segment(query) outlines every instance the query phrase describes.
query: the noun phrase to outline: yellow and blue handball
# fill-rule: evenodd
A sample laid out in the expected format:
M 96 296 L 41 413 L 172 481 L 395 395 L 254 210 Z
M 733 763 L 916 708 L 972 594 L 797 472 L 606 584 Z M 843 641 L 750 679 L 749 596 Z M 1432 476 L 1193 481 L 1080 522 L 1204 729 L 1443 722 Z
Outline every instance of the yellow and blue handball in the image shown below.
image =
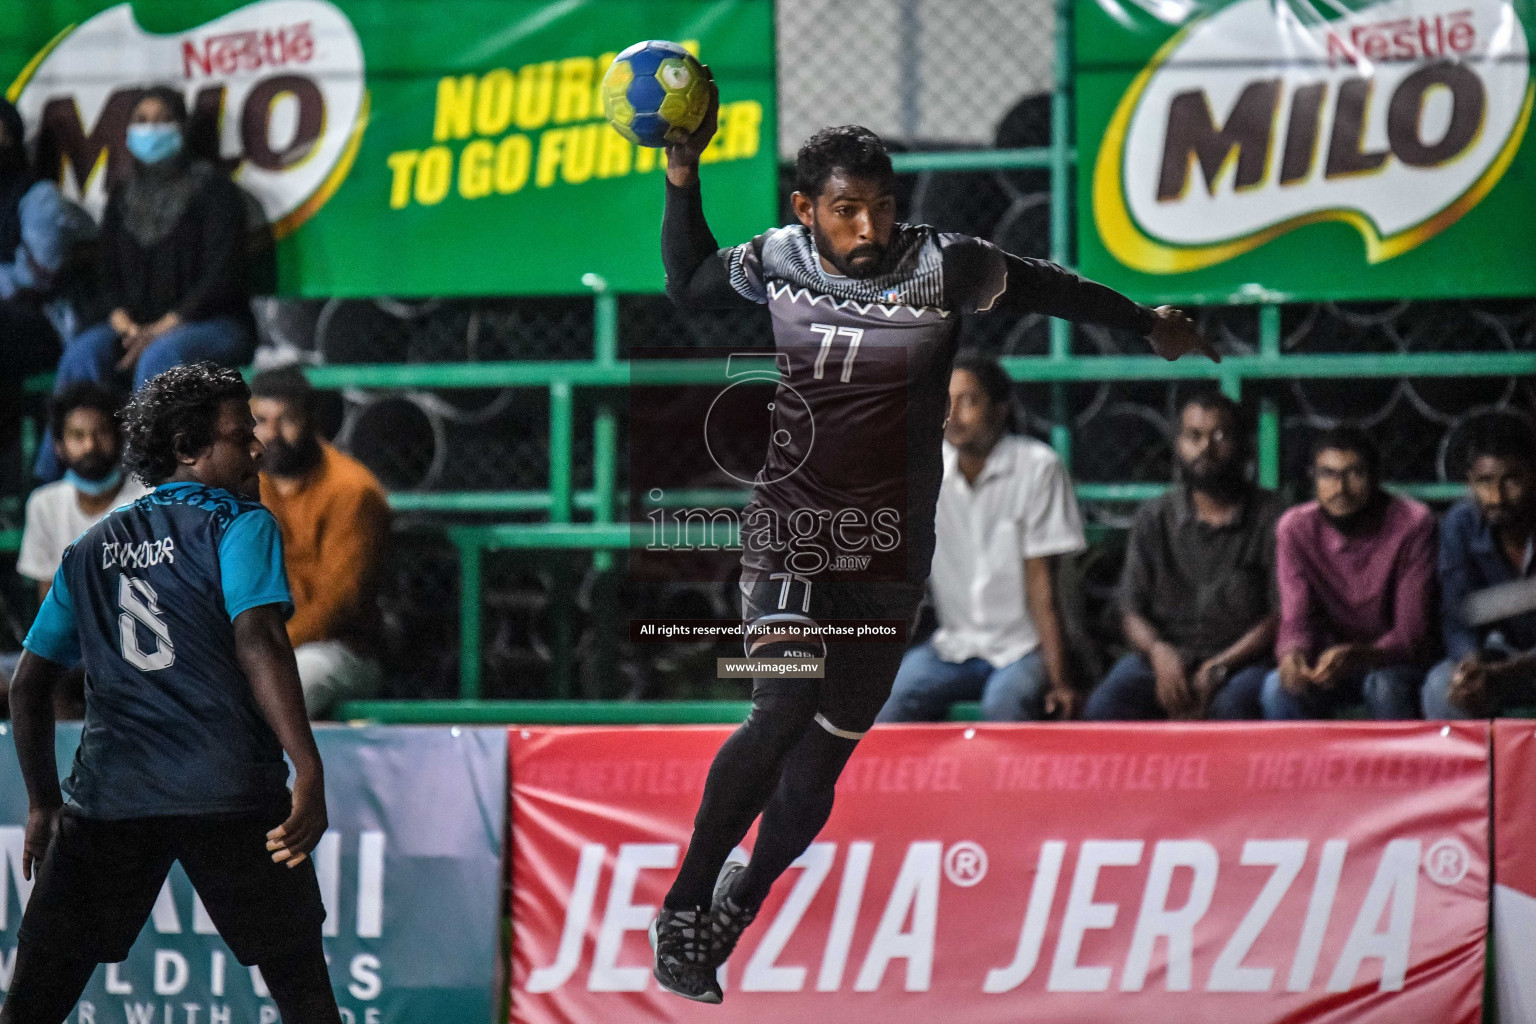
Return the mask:
M 710 93 L 706 74 L 697 59 L 677 43 L 661 40 L 647 40 L 632 45 L 617 55 L 603 78 L 601 89 L 605 116 L 616 131 L 632 142 L 649 147 L 659 147 L 682 141 L 700 125 L 707 111 Z

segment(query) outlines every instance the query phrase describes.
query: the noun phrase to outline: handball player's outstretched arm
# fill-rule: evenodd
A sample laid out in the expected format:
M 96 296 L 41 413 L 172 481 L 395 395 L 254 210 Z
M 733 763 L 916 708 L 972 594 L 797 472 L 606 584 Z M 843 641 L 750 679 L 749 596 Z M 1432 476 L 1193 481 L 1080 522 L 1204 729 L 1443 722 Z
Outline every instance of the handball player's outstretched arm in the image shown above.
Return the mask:
M 268 604 L 247 609 L 234 619 L 237 658 L 250 683 L 259 709 L 293 763 L 295 770 L 292 811 L 287 820 L 268 833 L 268 847 L 274 861 L 293 867 L 302 862 L 323 836 L 328 824 L 325 802 L 323 768 L 306 712 L 296 664 L 280 605 Z
M 1037 312 L 1076 322 L 1087 322 L 1133 331 L 1146 337 L 1157 354 L 1171 361 L 1193 351 L 1220 363 L 1220 354 L 1200 335 L 1186 313 L 1172 306 L 1144 307 L 1107 286 L 1086 279 L 1061 266 L 1045 260 L 1023 258 L 1004 253 L 1007 270 L 1006 287 L 989 308 L 1018 314 Z
M 41 863 L 54 834 L 62 804 L 62 795 L 58 778 L 54 743 L 55 721 L 54 693 L 57 683 L 65 671 L 65 667 L 29 650 L 23 653 L 10 686 L 10 704 L 17 754 L 29 802 L 22 860 L 23 878 L 32 879 L 34 865 Z
M 716 132 L 719 106 L 718 89 L 710 75 L 710 98 L 706 114 L 699 126 L 684 142 L 667 145 L 665 150 L 667 163 L 666 188 L 661 244 L 668 296 L 680 307 L 695 309 L 745 308 L 757 305 L 738 293 L 730 284 L 726 263 L 720 257 L 718 244 L 704 217 L 699 178 L 700 158 Z

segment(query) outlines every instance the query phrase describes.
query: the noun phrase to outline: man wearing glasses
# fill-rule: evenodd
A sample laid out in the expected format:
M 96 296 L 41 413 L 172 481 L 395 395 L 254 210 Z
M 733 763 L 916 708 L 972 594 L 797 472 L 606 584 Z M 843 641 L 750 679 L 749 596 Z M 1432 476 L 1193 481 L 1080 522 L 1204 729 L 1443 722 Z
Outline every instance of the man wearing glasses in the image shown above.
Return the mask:
M 1272 659 L 1278 604 L 1274 584 L 1274 529 L 1283 507 L 1277 495 L 1252 484 L 1248 477 L 1248 438 L 1239 406 L 1218 391 L 1200 391 L 1184 399 L 1175 441 L 1176 485 L 1165 495 L 1143 505 L 1132 528 L 1120 593 L 1122 628 L 1132 651 L 1120 660 L 1090 696 L 1084 713 L 1089 720 L 1123 720 L 1212 718 L 1229 720 L 1261 718 L 1260 691 Z
M 1379 453 L 1370 438 L 1358 428 L 1340 427 L 1323 432 L 1313 444 L 1312 469 L 1316 500 L 1287 511 L 1277 526 L 1277 567 L 1282 612 L 1276 649 L 1278 669 L 1267 677 L 1262 695 L 1266 719 L 1328 718 L 1342 706 L 1363 701 L 1369 718 L 1402 719 L 1419 717 L 1419 692 L 1433 648 L 1432 601 L 1436 562 L 1436 523 L 1430 509 L 1415 500 L 1386 494 L 1379 485 Z

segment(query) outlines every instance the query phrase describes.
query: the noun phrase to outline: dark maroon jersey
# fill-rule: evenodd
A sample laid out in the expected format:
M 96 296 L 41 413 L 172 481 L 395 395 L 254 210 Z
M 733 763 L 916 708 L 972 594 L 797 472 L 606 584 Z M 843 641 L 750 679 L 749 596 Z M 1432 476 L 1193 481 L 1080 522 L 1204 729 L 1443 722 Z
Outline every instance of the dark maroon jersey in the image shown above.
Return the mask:
M 757 303 L 770 307 L 779 372 L 772 412 L 772 436 L 742 519 L 743 569 L 758 575 L 788 572 L 813 579 L 925 581 L 934 549 L 934 510 L 942 477 L 942 433 L 960 316 L 976 313 L 1042 313 L 1148 333 L 1154 314 L 1124 296 L 1047 261 L 1017 258 L 980 239 L 920 225 L 897 224 L 890 241 L 885 274 L 860 280 L 826 272 L 809 229 L 798 224 L 769 231 L 742 245 L 718 250 L 703 218 L 699 189 L 668 185 L 662 244 L 670 295 L 684 307 L 716 308 Z
M 799 225 L 777 229 L 723 253 L 732 287 L 744 297 L 769 306 L 782 371 L 774 402 L 771 441 L 742 520 L 743 567 L 760 572 L 790 571 L 815 578 L 926 579 L 933 548 L 933 512 L 942 475 L 941 440 L 960 314 L 986 310 L 1007 286 L 1004 255 L 987 242 L 922 226 L 897 225 L 890 244 L 891 271 L 876 278 L 856 279 L 827 273 L 819 262 L 810 231 Z M 972 268 L 962 279 L 945 278 L 946 263 Z M 970 250 L 964 260 L 945 257 L 951 247 Z

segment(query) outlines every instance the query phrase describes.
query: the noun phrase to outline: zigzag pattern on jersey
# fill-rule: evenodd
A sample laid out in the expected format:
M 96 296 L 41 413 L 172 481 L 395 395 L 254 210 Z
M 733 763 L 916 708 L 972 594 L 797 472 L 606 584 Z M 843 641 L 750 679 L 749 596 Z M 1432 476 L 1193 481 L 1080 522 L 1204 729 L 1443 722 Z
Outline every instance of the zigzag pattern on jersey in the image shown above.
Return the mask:
M 727 263 L 728 279 L 734 291 L 753 302 L 764 303 L 769 299 L 762 286 L 762 268 L 756 249 L 756 239 L 723 251 Z
M 918 307 L 902 304 L 890 305 L 882 303 L 861 303 L 851 299 L 835 299 L 832 295 L 812 293 L 809 288 L 796 288 L 786 283 L 776 285 L 771 282 L 767 286 L 767 293 L 771 299 L 787 298 L 792 302 L 808 302 L 811 306 L 823 302 L 832 310 L 852 309 L 863 315 L 868 315 L 872 309 L 877 309 L 888 319 L 893 319 L 898 312 L 904 311 L 914 319 L 919 319 L 929 313 L 936 313 L 940 318 L 948 317 L 951 311 L 934 306 Z
M 732 283 L 745 294 L 743 286 L 756 270 L 762 281 L 789 285 L 816 296 L 865 304 L 870 308 L 881 306 L 944 309 L 943 256 L 936 230 L 926 225 L 896 224 L 889 247 L 894 270 L 873 278 L 857 279 L 830 275 L 822 271 L 810 230 L 799 224 L 768 231 L 763 242 L 760 267 L 748 266 L 751 253 L 734 252 L 730 267 Z

